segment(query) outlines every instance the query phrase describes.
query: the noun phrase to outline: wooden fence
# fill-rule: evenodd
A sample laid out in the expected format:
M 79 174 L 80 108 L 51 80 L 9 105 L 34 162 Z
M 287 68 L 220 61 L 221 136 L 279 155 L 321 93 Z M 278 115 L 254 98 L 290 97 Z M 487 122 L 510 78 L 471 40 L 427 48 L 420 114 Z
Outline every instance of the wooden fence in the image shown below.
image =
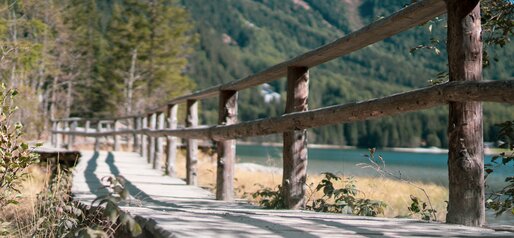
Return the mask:
M 305 185 L 307 166 L 307 128 L 372 119 L 449 104 L 449 185 L 450 190 L 448 222 L 477 226 L 483 225 L 485 220 L 484 209 L 482 120 L 481 101 L 514 104 L 514 80 L 492 81 L 481 81 L 482 54 L 481 50 L 479 1 L 468 1 L 461 3 L 457 0 L 421 0 L 333 42 L 245 78 L 199 91 L 173 99 L 163 106 L 148 110 L 145 114 L 113 118 L 108 120 L 71 118 L 52 121 L 52 143 L 58 147 L 65 141 L 69 146 L 73 145 L 76 136 L 94 137 L 96 151 L 101 137 L 112 137 L 114 150 L 120 150 L 119 135 L 131 135 L 133 147 L 157 169 L 163 168 L 168 175 L 175 175 L 175 160 L 177 149 L 177 138 L 186 139 L 186 184 L 197 185 L 197 159 L 198 139 L 215 140 L 218 155 L 216 199 L 233 201 L 233 189 L 236 138 L 283 133 L 283 193 L 286 207 L 294 209 L 304 207 Z M 323 63 L 350 53 L 440 16 L 448 11 L 448 45 L 450 82 L 381 98 L 308 110 L 309 69 Z M 237 99 L 238 91 L 276 80 L 287 75 L 287 96 L 285 114 L 279 117 L 237 122 Z M 218 126 L 198 126 L 198 100 L 219 97 L 219 115 Z M 178 128 L 177 109 L 182 102 L 186 104 L 187 114 L 183 128 Z

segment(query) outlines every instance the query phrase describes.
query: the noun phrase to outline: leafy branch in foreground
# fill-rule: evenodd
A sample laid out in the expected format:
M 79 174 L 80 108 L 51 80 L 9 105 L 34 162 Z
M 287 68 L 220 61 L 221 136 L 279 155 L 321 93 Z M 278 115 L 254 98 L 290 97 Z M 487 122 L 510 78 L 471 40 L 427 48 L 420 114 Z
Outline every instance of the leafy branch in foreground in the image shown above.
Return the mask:
M 134 237 L 139 235 L 142 233 L 142 229 L 140 225 L 131 217 L 129 213 L 124 211 L 119 207 L 119 203 L 128 199 L 129 197 L 129 193 L 125 186 L 126 180 L 123 176 L 107 176 L 101 179 L 107 182 L 107 185 L 103 186 L 105 188 L 110 192 L 107 195 L 98 197 L 92 203 L 92 207 L 98 200 L 98 206 L 106 205 L 103 209 L 103 215 L 109 220 L 113 223 L 117 222 L 118 226 L 114 229 L 116 230 L 120 227 L 125 227 L 130 233 Z
M 491 46 L 498 46 L 502 48 L 511 42 L 511 38 L 514 31 L 514 21 L 511 20 L 514 18 L 514 4 L 512 1 L 504 0 L 483 0 L 481 3 L 481 13 L 483 47 L 483 67 L 485 68 L 491 65 Z M 419 50 L 428 50 L 432 51 L 437 55 L 441 55 L 441 49 L 445 47 L 446 43 L 446 39 L 442 36 L 435 36 L 433 35 L 435 28 L 441 28 L 446 27 L 446 19 L 437 17 L 421 26 L 426 27 L 432 36 L 427 44 L 420 44 L 414 47 L 411 47 L 410 52 L 412 54 Z M 438 73 L 435 79 L 429 80 L 431 85 L 447 82 L 449 79 L 447 70 Z M 498 58 L 493 56 L 492 61 L 499 62 Z
M 0 208 L 11 203 L 15 204 L 18 202 L 13 197 L 13 193 L 19 193 L 16 187 L 24 179 L 27 174 L 25 171 L 26 168 L 37 161 L 37 155 L 31 152 L 33 148 L 29 148 L 28 144 L 22 140 L 23 130 L 22 124 L 18 122 L 13 122 L 13 115 L 18 109 L 15 105 L 14 100 L 18 92 L 14 89 L 7 89 L 3 82 L 0 86 L 0 175 Z
M 510 163 L 514 163 L 514 121 L 507 121 L 497 125 L 501 128 L 499 132 L 499 138 L 501 142 L 500 147 L 508 150 L 499 154 L 493 157 L 490 164 L 485 164 L 486 180 L 487 176 L 494 172 L 494 168 L 501 166 L 509 166 Z M 509 210 L 514 216 L 514 175 L 505 178 L 506 186 L 499 191 L 495 191 L 489 195 L 486 201 L 486 207 L 494 210 L 496 215 L 498 216 Z M 499 158 L 502 161 L 498 162 Z
M 432 204 L 429 196 L 425 189 L 408 180 L 407 180 L 400 175 L 397 175 L 387 170 L 386 167 L 385 160 L 379 155 L 375 157 L 376 148 L 369 148 L 369 155 L 365 155 L 368 159 L 368 163 L 361 163 L 356 165 L 362 168 L 370 168 L 374 170 L 382 176 L 388 176 L 398 180 L 406 183 L 422 191 L 428 201 L 426 203 L 418 198 L 411 195 L 411 199 L 412 203 L 408 208 L 411 213 L 415 214 L 419 214 L 423 220 L 430 220 L 437 221 L 437 211 Z
M 308 204 L 307 209 L 322 212 L 326 212 L 350 214 L 364 216 L 376 216 L 384 213 L 384 209 L 387 205 L 381 201 L 362 198 L 357 198 L 358 190 L 355 184 L 355 180 L 351 177 L 346 179 L 346 180 L 331 173 L 325 172 L 321 174 L 325 176 L 317 186 L 315 191 L 323 191 L 323 195 L 320 199 L 315 199 L 310 206 Z M 339 188 L 333 183 L 337 181 L 344 182 L 344 186 Z M 333 204 L 329 202 L 333 200 Z

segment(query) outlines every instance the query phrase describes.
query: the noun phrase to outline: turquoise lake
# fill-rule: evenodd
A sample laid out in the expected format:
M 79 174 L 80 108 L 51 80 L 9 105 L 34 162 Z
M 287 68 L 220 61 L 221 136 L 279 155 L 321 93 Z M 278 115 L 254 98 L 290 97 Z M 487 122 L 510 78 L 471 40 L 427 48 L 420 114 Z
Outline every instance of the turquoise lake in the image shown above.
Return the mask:
M 375 157 L 382 156 L 385 162 L 385 169 L 399 177 L 414 181 L 421 181 L 446 186 L 448 185 L 447 153 L 424 153 L 402 152 L 383 150 L 378 149 L 375 153 Z M 368 149 L 344 149 L 322 148 L 309 148 L 308 153 L 308 172 L 312 174 L 327 172 L 342 174 L 346 176 L 381 176 L 375 170 L 368 168 L 361 168 L 358 164 L 370 162 L 365 155 L 369 155 Z M 253 163 L 270 166 L 278 167 L 282 167 L 282 148 L 275 146 L 247 145 L 238 145 L 236 152 L 239 163 Z M 513 176 L 512 166 L 501 166 L 496 168 L 494 173 L 486 179 L 489 185 L 493 188 L 497 188 L 503 185 L 506 176 Z M 492 156 L 485 156 L 486 163 L 490 162 Z

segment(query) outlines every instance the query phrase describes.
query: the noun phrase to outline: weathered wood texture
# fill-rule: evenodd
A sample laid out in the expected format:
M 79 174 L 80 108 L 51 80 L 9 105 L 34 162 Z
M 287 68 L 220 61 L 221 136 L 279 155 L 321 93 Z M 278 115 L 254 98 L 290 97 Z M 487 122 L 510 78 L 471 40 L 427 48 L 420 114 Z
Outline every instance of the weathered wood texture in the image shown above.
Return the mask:
M 139 136 L 136 131 L 140 129 L 141 129 L 141 121 L 139 117 L 135 117 L 131 119 L 132 125 L 132 129 L 133 127 L 134 131 L 132 135 L 132 150 L 133 152 L 137 152 L 139 149 Z
M 57 140 L 58 134 L 54 133 L 51 133 L 51 142 L 52 146 L 57 147 L 58 147 L 57 144 Z M 54 131 L 58 130 L 58 126 L 57 128 L 58 122 L 54 121 L 52 123 L 52 131 Z
M 147 162 L 153 164 L 154 158 L 155 160 L 154 154 L 155 156 L 155 137 L 150 137 L 149 135 L 148 140 L 148 153 Z M 151 129 L 155 130 L 156 128 L 156 113 L 153 113 L 148 117 L 149 121 L 148 125 L 149 129 Z
M 305 188 L 307 172 L 307 130 L 294 128 L 290 131 L 283 132 L 283 167 L 282 190 L 285 208 L 298 209 L 305 207 Z M 288 67 L 287 84 L 287 96 L 285 113 L 303 112 L 308 110 L 309 78 L 309 72 L 307 67 Z
M 197 185 L 197 166 L 198 162 L 197 155 L 197 150 L 198 148 L 196 139 L 188 139 L 186 143 L 186 183 L 189 185 Z M 185 124 L 187 128 L 196 127 L 198 124 L 198 104 L 196 100 L 188 100 L 186 104 L 186 108 L 187 112 Z
M 217 141 L 217 153 L 218 157 L 217 164 L 216 199 L 220 200 L 231 201 L 234 199 L 234 170 L 236 154 L 236 141 L 232 139 L 233 140 Z M 218 108 L 219 112 L 218 125 L 229 125 L 237 123 L 237 114 L 238 110 L 237 103 L 238 94 L 237 91 L 221 91 L 219 98 L 219 106 Z
M 94 151 L 99 151 L 100 149 L 100 137 L 98 136 L 95 137 Z M 101 131 L 101 125 L 102 124 L 98 123 L 97 122 L 96 133 L 100 133 Z
M 166 136 L 167 143 L 166 144 L 166 174 L 172 176 L 176 176 L 176 167 L 177 145 L 177 138 L 172 136 Z M 178 113 L 178 104 L 173 104 L 168 106 L 167 115 L 168 128 L 172 130 L 177 128 L 178 121 L 177 117 Z
M 449 110 L 448 143 L 449 149 L 448 159 L 449 179 L 449 197 L 447 222 L 472 226 L 481 226 L 485 224 L 484 190 L 484 166 L 482 102 L 449 102 Z M 448 0 L 448 40 L 447 44 L 449 72 L 450 81 L 478 81 L 482 79 L 482 53 L 480 9 L 479 0 L 460 1 L 456 0 Z
M 153 162 L 153 168 L 156 169 L 161 170 L 163 165 L 162 161 L 164 153 L 164 138 L 160 137 L 156 137 L 155 140 L 156 140 L 155 147 L 156 145 L 155 152 L 155 158 Z M 158 112 L 157 115 L 157 129 L 164 129 L 165 117 L 165 113 L 163 112 Z
M 64 144 L 61 146 L 67 147 L 68 145 L 67 136 L 66 134 L 62 134 L 61 138 L 61 142 Z M 68 129 L 68 123 L 70 122 L 64 121 L 62 122 L 61 123 L 61 127 L 63 131 L 69 132 Z
M 91 124 L 89 120 L 86 120 L 84 126 L 84 131 L 87 132 L 89 131 L 90 127 Z
M 174 136 L 189 139 L 200 139 L 217 141 L 238 138 L 274 134 L 297 129 L 303 129 L 319 127 L 327 125 L 353 122 L 400 114 L 406 112 L 418 111 L 448 104 L 450 102 L 459 102 L 476 101 L 514 104 L 514 98 L 511 94 L 514 90 L 514 80 L 504 80 L 500 81 L 455 81 L 380 98 L 345 104 L 326 107 L 304 112 L 289 113 L 279 117 L 243 122 L 232 125 L 222 125 L 207 127 L 187 128 L 170 130 L 166 129 L 161 130 L 143 129 L 138 131 L 148 136 Z M 105 131 L 97 133 L 88 133 L 76 131 L 72 134 L 83 136 L 112 136 L 113 131 Z M 133 133 L 133 130 L 120 130 L 115 133 L 122 134 Z M 73 133 L 63 130 L 53 131 L 64 135 Z
M 67 125 L 69 131 L 72 132 L 72 134 L 69 134 L 67 140 L 68 140 L 67 147 L 68 149 L 72 149 L 74 145 L 75 139 L 75 135 L 73 133 L 74 132 L 76 131 L 77 125 L 77 121 L 70 121 L 72 122 L 68 122 Z
M 146 135 L 143 133 L 141 133 L 141 150 L 140 148 L 141 155 L 144 159 L 147 155 L 148 143 L 148 140 L 147 135 Z M 142 129 L 148 127 L 148 120 L 146 116 L 145 117 L 141 117 Z
M 222 125 L 192 129 L 188 128 L 172 130 L 143 130 L 147 135 L 156 136 L 172 135 L 183 138 L 210 139 L 217 141 L 229 139 L 274 134 L 297 129 L 305 129 L 334 124 L 347 123 L 400 114 L 407 112 L 418 111 L 448 104 L 448 102 L 460 102 L 473 101 L 496 102 L 514 104 L 514 99 L 511 95 L 514 90 L 514 80 L 478 82 L 473 81 L 461 82 L 451 82 L 376 99 L 326 107 L 305 112 L 290 113 L 279 117 L 262 119 L 244 122 L 232 125 Z
M 115 151 L 119 151 L 120 149 L 120 145 L 119 141 L 120 139 L 118 134 L 114 134 L 113 137 L 113 150 Z M 118 120 L 114 120 L 114 122 L 112 124 L 113 131 L 117 131 L 118 127 Z

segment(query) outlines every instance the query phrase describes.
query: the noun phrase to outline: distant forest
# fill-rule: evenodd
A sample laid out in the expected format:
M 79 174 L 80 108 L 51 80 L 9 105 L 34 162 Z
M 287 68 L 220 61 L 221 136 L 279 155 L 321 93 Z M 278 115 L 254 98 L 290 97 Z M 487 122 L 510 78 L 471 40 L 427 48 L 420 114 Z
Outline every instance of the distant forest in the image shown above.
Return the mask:
M 79 117 L 104 117 L 137 113 L 163 103 L 176 96 L 242 78 L 337 39 L 375 20 L 393 13 L 412 1 L 382 0 L 294 0 L 155 0 L 151 1 L 131 0 L 0 0 L 0 39 L 3 51 L 0 72 L 7 85 L 19 88 L 22 97 L 20 117 L 27 126 L 29 133 L 41 135 L 47 125 L 42 118 Z M 429 81 L 446 71 L 445 34 L 445 18 L 436 20 L 310 70 L 310 92 L 309 105 L 310 109 L 379 97 L 430 85 Z M 446 147 L 447 109 L 443 107 L 421 112 L 357 123 L 328 126 L 310 130 L 308 142 L 368 147 L 429 146 Z M 275 81 L 266 88 L 257 87 L 239 93 L 239 121 L 282 115 L 285 107 L 285 79 Z M 484 71 L 484 79 L 491 80 L 511 79 L 514 75 L 514 63 L 511 59 L 514 51 L 511 43 L 501 48 L 488 48 L 490 64 Z M 514 107 L 497 104 L 486 104 L 484 114 L 485 140 L 495 142 L 497 129 L 494 124 L 514 119 Z M 203 100 L 201 104 L 201 124 L 215 124 L 217 120 L 217 100 Z M 441 50 L 438 54 L 431 48 L 414 51 L 410 49 L 430 43 Z M 280 135 L 248 139 L 253 141 L 280 140 Z M 277 100 L 264 101 L 266 93 L 272 93 Z
M 188 75 L 202 88 L 242 78 L 272 65 L 328 43 L 380 18 L 392 14 L 411 2 L 407 0 L 400 1 L 394 0 L 319 1 L 315 0 L 294 1 L 272 0 L 223 0 L 219 1 L 181 0 L 195 21 L 199 39 Z M 436 79 L 438 74 L 446 71 L 445 32 L 445 19 L 443 17 L 433 22 L 410 30 L 334 61 L 311 69 L 309 107 L 316 108 L 384 96 L 430 85 L 429 81 Z M 405 147 L 428 146 L 447 147 L 446 129 L 448 124 L 446 107 L 421 112 L 356 123 L 328 126 L 310 130 L 309 143 L 348 145 L 363 147 Z M 280 115 L 284 112 L 285 79 L 271 83 L 272 89 L 282 95 L 280 103 L 265 103 L 259 88 L 241 91 L 239 102 L 239 119 L 242 121 Z M 492 62 L 484 71 L 484 79 L 489 80 L 511 79 L 514 75 L 514 63 L 510 59 L 514 52 L 512 44 L 501 48 L 488 49 Z M 486 104 L 484 114 L 485 141 L 495 141 L 497 129 L 494 124 L 514 119 L 514 107 L 496 104 Z M 204 109 L 213 111 L 202 115 L 204 123 L 215 123 L 217 102 L 213 101 L 203 102 Z M 441 50 L 439 55 L 432 50 L 421 49 L 411 53 L 411 48 L 430 43 L 435 40 L 439 40 L 436 46 Z M 248 140 L 280 140 L 276 137 L 251 138 Z

